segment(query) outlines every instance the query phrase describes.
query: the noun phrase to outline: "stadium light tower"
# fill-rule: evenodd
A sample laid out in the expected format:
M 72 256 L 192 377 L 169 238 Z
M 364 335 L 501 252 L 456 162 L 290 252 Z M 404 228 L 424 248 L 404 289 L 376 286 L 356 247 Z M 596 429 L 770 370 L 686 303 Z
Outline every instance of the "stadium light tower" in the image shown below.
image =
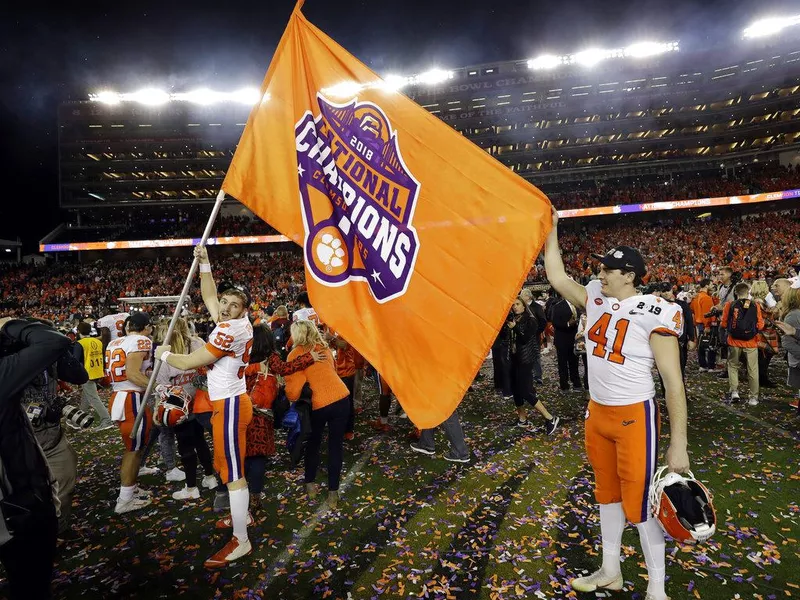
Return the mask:
M 224 94 L 217 92 L 215 92 L 207 88 L 202 88 L 185 93 L 173 94 L 171 97 L 172 100 L 187 101 L 195 104 L 204 105 L 209 105 L 217 102 L 223 98 Z
M 398 75 L 394 74 L 390 74 L 383 78 L 386 89 L 396 90 L 400 90 L 408 84 L 408 78 Z
M 743 30 L 743 38 L 754 38 L 765 37 L 779 33 L 786 28 L 800 24 L 800 15 L 796 15 L 791 17 L 774 17 L 766 18 L 756 21 Z
M 536 57 L 538 58 L 528 60 L 528 67 L 535 70 L 550 70 L 562 64 L 562 58 L 558 56 L 547 54 Z
M 133 93 L 123 95 L 123 99 L 138 102 L 145 105 L 155 106 L 167 103 L 170 99 L 170 95 L 164 91 L 153 88 L 147 88 Z
M 591 67 L 610 57 L 609 51 L 596 48 L 592 48 L 574 54 L 571 58 L 573 62 L 586 67 Z
M 418 75 L 415 79 L 420 83 L 431 85 L 441 83 L 449 79 L 452 79 L 453 75 L 452 71 L 447 71 L 435 68 Z
M 678 50 L 678 42 L 672 42 L 662 43 L 656 42 L 641 42 L 630 45 L 624 49 L 624 56 L 634 58 L 644 58 Z
M 91 94 L 90 97 L 91 100 L 99 102 L 110 105 L 115 105 L 121 103 L 121 98 L 119 93 L 108 91 L 101 91 L 96 94 Z

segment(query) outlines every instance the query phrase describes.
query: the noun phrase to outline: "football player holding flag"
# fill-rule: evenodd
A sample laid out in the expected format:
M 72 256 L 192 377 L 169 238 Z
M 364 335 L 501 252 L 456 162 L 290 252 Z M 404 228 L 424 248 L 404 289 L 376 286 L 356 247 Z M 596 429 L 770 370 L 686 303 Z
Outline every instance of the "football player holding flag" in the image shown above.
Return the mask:
M 184 371 L 209 365 L 207 378 L 209 397 L 213 404 L 212 431 L 214 447 L 214 466 L 229 491 L 233 537 L 222 549 L 204 562 L 206 568 L 220 568 L 251 552 L 252 547 L 247 534 L 249 498 L 247 482 L 244 476 L 244 464 L 247 427 L 252 418 L 252 403 L 246 392 L 245 374 L 253 344 L 253 328 L 248 317 L 247 308 L 250 304 L 249 294 L 233 286 L 222 291 L 218 297 L 207 252 L 203 246 L 196 246 L 193 254 L 198 259 L 203 301 L 216 325 L 206 345 L 187 355 L 172 354 L 168 345 L 157 347 L 156 358 Z M 227 521 L 223 518 L 216 526 L 222 529 Z
M 686 399 L 680 366 L 678 339 L 684 329 L 681 307 L 652 295 L 639 295 L 636 289 L 646 272 L 643 258 L 636 249 L 625 246 L 612 247 L 605 255 L 592 255 L 601 262 L 599 278 L 584 287 L 567 276 L 561 256 L 557 234 L 558 212 L 552 208 L 553 227 L 545 243 L 545 265 L 549 282 L 566 300 L 586 311 L 587 323 L 585 335 L 588 366 L 590 401 L 586 414 L 585 443 L 588 458 L 595 475 L 595 495 L 599 504 L 603 560 L 601 568 L 590 575 L 572 580 L 572 589 L 588 593 L 599 589 L 620 590 L 623 585 L 620 563 L 620 544 L 627 517 L 638 529 L 648 572 L 648 586 L 645 600 L 668 600 L 665 591 L 665 538 L 659 521 L 652 516 L 649 495 L 657 465 L 660 418 L 651 371 L 654 362 L 662 376 L 670 420 L 670 444 L 665 457 L 670 472 L 688 472 Z

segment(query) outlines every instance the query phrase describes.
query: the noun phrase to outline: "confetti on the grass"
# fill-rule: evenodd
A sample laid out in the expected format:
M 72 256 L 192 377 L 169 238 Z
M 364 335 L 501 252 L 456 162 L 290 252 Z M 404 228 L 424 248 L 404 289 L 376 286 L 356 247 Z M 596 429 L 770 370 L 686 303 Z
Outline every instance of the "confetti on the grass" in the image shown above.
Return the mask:
M 291 469 L 277 433 L 278 455 L 268 463 L 264 500 L 249 533 L 255 551 L 234 565 L 217 572 L 204 570 L 203 561 L 226 542 L 231 531 L 214 529 L 213 493 L 203 489 L 200 501 L 180 502 L 170 496 L 184 484 L 166 483 L 163 473 L 141 478 L 140 485 L 153 491 L 154 504 L 139 512 L 114 516 L 121 445 L 118 432 L 67 433 L 80 458 L 73 517 L 79 539 L 59 549 L 54 597 L 69 599 L 101 597 L 274 598 L 366 599 L 411 598 L 447 599 L 582 598 L 569 588 L 570 579 L 592 572 L 602 560 L 598 513 L 592 490 L 593 477 L 583 450 L 584 394 L 557 392 L 554 359 L 544 357 L 546 382 L 538 392 L 550 410 L 564 418 L 562 429 L 549 438 L 537 426 L 537 412 L 529 411 L 534 428 L 518 428 L 512 403 L 494 393 L 489 363 L 459 409 L 472 460 L 467 466 L 446 462 L 447 439 L 437 431 L 437 457 L 420 455 L 409 448 L 410 422 L 393 416 L 391 433 L 375 434 L 368 424 L 377 411 L 374 389 L 368 387 L 364 412 L 357 416 L 356 439 L 346 443 L 344 473 L 348 473 L 376 435 L 380 440 L 364 465 L 355 472 L 337 510 L 318 515 L 327 479 L 325 443 L 318 478 L 324 490 L 314 502 L 304 495 L 302 467 Z M 673 598 L 730 599 L 734 588 L 743 598 L 770 599 L 800 596 L 800 528 L 798 439 L 776 434 L 772 427 L 789 429 L 790 412 L 779 388 L 775 399 L 748 410 L 760 423 L 745 419 L 720 404 L 724 384 L 689 367 L 690 448 L 693 472 L 711 488 L 718 515 L 717 533 L 708 543 L 690 547 L 667 540 L 667 588 Z M 628 527 L 623 538 L 622 565 L 627 596 L 642 599 L 648 582 L 635 528 Z M 662 454 L 668 443 L 668 419 L 665 412 Z M 158 464 L 157 449 L 147 464 Z M 616 597 L 603 591 L 592 598 Z

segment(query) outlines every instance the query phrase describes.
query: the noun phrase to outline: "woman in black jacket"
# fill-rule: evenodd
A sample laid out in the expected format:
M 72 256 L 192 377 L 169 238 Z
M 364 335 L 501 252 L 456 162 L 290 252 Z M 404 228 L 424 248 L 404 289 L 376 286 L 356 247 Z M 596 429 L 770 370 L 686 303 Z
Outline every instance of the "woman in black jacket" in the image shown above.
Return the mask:
M 510 374 L 514 400 L 518 416 L 518 426 L 528 426 L 525 404 L 526 401 L 536 409 L 547 421 L 545 429 L 548 435 L 554 434 L 560 419 L 549 412 L 542 402 L 537 399 L 533 381 L 533 371 L 540 330 L 544 324 L 540 324 L 521 298 L 518 297 L 512 306 L 512 318 L 505 324 L 509 331 L 511 362 Z

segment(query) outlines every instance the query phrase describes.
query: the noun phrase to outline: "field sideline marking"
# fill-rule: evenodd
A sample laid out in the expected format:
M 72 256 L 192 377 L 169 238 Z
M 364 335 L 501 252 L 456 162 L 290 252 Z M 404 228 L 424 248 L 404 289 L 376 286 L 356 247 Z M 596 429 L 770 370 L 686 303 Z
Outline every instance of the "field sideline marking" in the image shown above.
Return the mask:
M 328 513 L 327 505 L 324 501 L 311 519 L 300 530 L 297 535 L 293 537 L 286 547 L 267 569 L 263 580 L 253 587 L 253 591 L 264 592 L 269 587 L 276 577 L 276 570 L 287 563 L 292 557 L 297 555 L 324 515 Z M 371 457 L 382 438 L 380 436 L 373 439 L 358 461 L 353 465 L 340 485 L 340 496 L 363 469 L 367 462 Z
M 728 405 L 724 402 L 717 400 L 711 400 L 717 405 L 730 413 L 744 418 L 761 426 L 782 436 L 796 441 L 800 439 L 799 437 L 786 430 L 776 426 L 766 421 L 745 412 L 740 411 Z

